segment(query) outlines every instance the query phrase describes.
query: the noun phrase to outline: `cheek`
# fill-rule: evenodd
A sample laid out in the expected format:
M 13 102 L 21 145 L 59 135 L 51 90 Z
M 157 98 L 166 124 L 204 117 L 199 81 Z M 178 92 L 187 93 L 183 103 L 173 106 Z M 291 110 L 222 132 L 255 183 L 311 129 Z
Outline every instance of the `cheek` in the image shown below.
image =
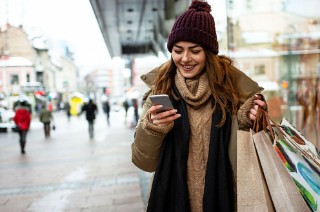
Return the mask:
M 172 55 L 172 59 L 175 64 L 177 64 L 181 59 L 181 57 L 177 55 Z
M 198 72 L 202 72 L 203 71 L 205 66 L 205 62 L 202 60 L 198 60 L 197 62 L 198 64 L 197 69 L 198 67 Z
M 202 68 L 205 66 L 206 58 L 205 60 L 205 55 L 201 55 L 203 56 L 199 57 L 198 61 Z
M 200 69 L 203 70 L 205 66 L 205 62 L 203 61 L 204 62 L 200 63 Z

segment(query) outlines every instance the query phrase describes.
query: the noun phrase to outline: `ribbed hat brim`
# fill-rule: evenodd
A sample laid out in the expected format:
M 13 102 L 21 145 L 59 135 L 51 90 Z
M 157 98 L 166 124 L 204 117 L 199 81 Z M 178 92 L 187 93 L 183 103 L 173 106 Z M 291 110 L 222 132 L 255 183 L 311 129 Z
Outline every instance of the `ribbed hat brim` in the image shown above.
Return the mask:
M 181 41 L 186 41 L 195 43 L 199 44 L 203 47 L 206 48 L 211 51 L 215 54 L 218 54 L 218 44 L 217 39 L 215 36 L 208 33 L 199 29 L 200 28 L 188 28 L 184 27 L 186 28 L 178 28 L 171 32 L 168 39 L 167 48 L 172 53 L 172 49 L 175 43 Z

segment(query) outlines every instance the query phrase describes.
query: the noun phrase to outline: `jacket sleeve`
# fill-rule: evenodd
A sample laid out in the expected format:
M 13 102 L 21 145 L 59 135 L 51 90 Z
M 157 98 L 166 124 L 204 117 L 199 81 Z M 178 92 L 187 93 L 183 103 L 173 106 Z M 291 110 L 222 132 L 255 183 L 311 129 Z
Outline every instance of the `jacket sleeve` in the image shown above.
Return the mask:
M 254 105 L 254 96 L 252 96 L 243 103 L 238 111 L 237 115 L 238 119 L 239 128 L 243 130 L 247 130 L 252 127 L 252 123 L 253 124 L 249 116 L 250 111 L 251 109 Z
M 131 148 L 132 152 L 132 162 L 139 168 L 145 171 L 150 172 L 154 172 L 156 169 L 164 137 L 173 127 L 173 123 L 169 126 L 162 127 L 154 125 L 150 119 L 150 115 L 148 112 L 149 108 L 153 105 L 148 97 L 145 102 L 141 113 L 140 118 L 136 127 L 134 137 L 134 141 Z
M 240 100 L 240 107 L 237 113 L 239 128 L 243 130 L 250 130 L 248 129 L 252 127 L 252 122 L 249 116 L 250 109 L 254 106 L 254 95 L 256 94 L 260 94 L 263 90 L 263 88 L 258 85 L 257 82 L 254 81 L 244 73 L 236 68 L 234 67 L 235 71 L 235 75 L 237 80 L 238 87 L 241 93 Z

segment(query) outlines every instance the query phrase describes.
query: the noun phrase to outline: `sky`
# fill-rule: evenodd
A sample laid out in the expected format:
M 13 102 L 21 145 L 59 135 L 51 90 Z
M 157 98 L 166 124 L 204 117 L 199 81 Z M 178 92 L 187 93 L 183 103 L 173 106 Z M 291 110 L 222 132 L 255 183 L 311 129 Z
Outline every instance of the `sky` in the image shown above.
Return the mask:
M 91 6 L 89 0 L 0 0 L 0 25 L 4 25 L 7 19 L 11 25 L 17 26 L 22 25 L 27 28 L 36 28 L 51 39 L 58 40 L 63 40 L 67 42 L 75 53 L 75 63 L 80 67 L 106 67 L 110 61 L 110 57 Z

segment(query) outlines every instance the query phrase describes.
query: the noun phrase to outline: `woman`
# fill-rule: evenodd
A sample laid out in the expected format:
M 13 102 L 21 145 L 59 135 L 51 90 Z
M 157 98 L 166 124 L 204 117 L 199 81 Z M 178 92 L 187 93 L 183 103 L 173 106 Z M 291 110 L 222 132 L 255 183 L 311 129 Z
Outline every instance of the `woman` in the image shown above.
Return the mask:
M 144 171 L 155 172 L 150 193 L 147 211 L 224 211 L 234 211 L 235 165 L 236 167 L 235 154 L 236 130 L 240 128 L 247 129 L 251 127 L 259 106 L 266 109 L 266 105 L 260 93 L 263 89 L 243 73 L 236 69 L 229 58 L 222 56 L 218 56 L 218 45 L 214 20 L 210 13 L 211 9 L 210 5 L 201 1 L 194 1 L 187 11 L 177 18 L 168 39 L 167 47 L 172 56 L 171 60 L 140 78 L 152 89 L 144 96 L 145 102 L 135 133 L 134 143 L 132 145 L 132 160 L 135 165 Z M 152 106 L 149 96 L 155 94 L 168 94 L 175 109 L 159 113 L 156 112 L 162 105 Z

